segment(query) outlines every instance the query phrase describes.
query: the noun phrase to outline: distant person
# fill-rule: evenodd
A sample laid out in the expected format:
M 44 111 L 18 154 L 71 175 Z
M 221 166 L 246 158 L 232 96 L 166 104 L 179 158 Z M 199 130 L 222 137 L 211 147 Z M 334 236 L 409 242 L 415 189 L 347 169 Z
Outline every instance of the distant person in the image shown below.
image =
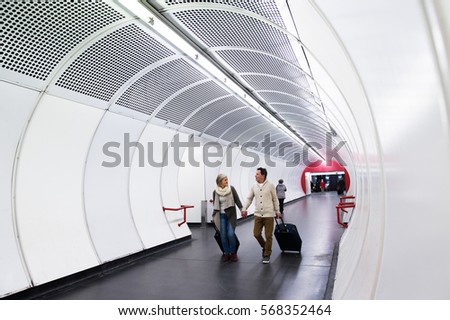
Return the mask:
M 313 192 L 320 192 L 320 181 L 316 180 L 313 185 Z
M 345 191 L 345 180 L 341 178 L 340 178 L 337 183 L 337 194 L 339 195 L 343 195 Z
M 283 216 L 284 212 L 284 201 L 286 197 L 286 194 L 285 194 L 287 190 L 286 186 L 282 183 L 284 183 L 283 179 L 279 179 L 278 184 L 276 187 L 276 191 L 279 203 L 280 212 Z
M 275 187 L 271 182 L 267 180 L 267 170 L 264 168 L 258 168 L 255 175 L 256 183 L 251 189 L 243 208 L 243 215 L 246 216 L 248 207 L 249 207 L 254 199 L 255 208 L 254 217 L 254 231 L 253 229 L 254 236 L 262 248 L 262 254 L 263 258 L 262 263 L 266 264 L 270 263 L 270 258 L 272 251 L 272 245 L 274 226 L 274 213 L 276 213 L 276 217 L 279 218 L 280 214 L 279 204 L 276 192 Z M 265 232 L 265 240 L 262 234 L 263 228 Z
M 320 188 L 321 192 L 324 192 L 325 188 L 325 181 L 322 179 L 320 182 Z

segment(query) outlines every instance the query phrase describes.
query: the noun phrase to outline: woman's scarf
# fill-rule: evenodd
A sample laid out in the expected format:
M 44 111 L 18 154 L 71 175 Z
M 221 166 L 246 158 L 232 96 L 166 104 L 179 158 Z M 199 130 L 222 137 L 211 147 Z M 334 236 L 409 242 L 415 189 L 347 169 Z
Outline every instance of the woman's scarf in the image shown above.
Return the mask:
M 218 195 L 221 196 L 225 196 L 231 193 L 232 190 L 231 189 L 230 185 L 229 185 L 224 188 L 222 188 L 218 186 L 216 186 L 215 190 Z

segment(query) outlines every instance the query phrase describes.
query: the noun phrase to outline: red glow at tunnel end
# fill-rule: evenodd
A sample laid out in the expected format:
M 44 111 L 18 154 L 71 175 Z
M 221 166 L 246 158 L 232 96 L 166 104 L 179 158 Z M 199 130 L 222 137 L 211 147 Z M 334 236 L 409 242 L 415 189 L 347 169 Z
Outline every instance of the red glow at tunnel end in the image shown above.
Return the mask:
M 305 176 L 306 172 L 327 172 L 340 171 L 344 171 L 344 179 L 346 188 L 346 192 L 347 192 L 350 186 L 350 177 L 346 168 L 337 162 L 333 160 L 332 160 L 330 165 L 327 165 L 326 162 L 322 162 L 319 166 L 307 166 L 302 173 L 301 178 L 301 186 L 304 193 L 306 193 L 306 191 Z

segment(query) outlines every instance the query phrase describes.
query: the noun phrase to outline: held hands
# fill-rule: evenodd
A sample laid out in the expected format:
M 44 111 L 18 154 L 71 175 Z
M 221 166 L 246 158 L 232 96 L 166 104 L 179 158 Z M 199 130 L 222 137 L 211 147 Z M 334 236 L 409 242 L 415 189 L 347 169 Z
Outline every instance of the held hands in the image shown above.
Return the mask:
M 241 215 L 242 217 L 246 217 L 248 214 L 247 210 L 241 210 Z

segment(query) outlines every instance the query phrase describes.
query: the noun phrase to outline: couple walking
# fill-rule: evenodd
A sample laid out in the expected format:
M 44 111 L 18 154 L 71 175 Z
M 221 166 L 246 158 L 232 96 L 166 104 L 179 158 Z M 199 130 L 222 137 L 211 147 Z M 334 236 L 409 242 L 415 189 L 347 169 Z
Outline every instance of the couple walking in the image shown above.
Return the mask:
M 254 217 L 254 227 L 253 232 L 254 236 L 262 248 L 263 264 L 269 264 L 271 255 L 274 224 L 274 211 L 278 219 L 280 216 L 279 203 L 275 187 L 271 182 L 267 180 L 267 170 L 264 168 L 258 168 L 255 175 L 256 183 L 251 189 L 244 204 L 242 204 L 234 187 L 229 184 L 227 175 L 219 174 L 216 179 L 216 187 L 213 193 L 213 220 L 220 232 L 224 253 L 223 260 L 236 262 L 238 259 L 236 252 L 236 241 L 235 230 L 237 221 L 236 210 L 236 206 L 241 210 L 241 216 L 246 217 L 248 208 L 254 199 L 255 208 Z M 264 228 L 265 238 L 262 235 Z

